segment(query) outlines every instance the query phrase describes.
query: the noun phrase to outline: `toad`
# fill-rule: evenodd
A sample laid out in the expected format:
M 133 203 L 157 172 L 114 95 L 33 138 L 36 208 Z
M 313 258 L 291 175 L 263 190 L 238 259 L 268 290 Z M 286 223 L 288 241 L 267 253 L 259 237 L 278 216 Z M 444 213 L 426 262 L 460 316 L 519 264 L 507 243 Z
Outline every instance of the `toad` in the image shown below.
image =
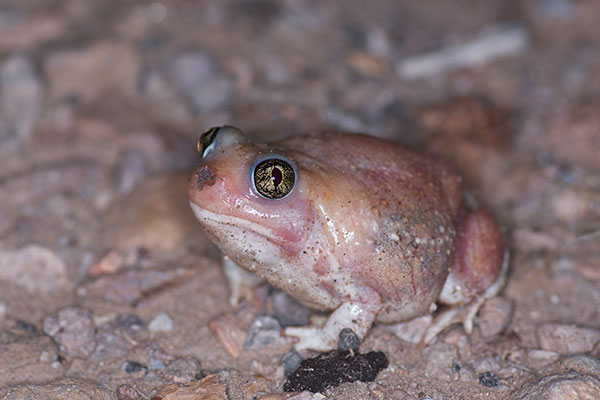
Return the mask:
M 197 142 L 202 161 L 190 180 L 188 190 L 192 210 L 205 231 L 225 255 L 225 271 L 231 283 L 231 304 L 236 304 L 264 280 L 282 289 L 307 307 L 332 313 L 322 326 L 286 327 L 285 334 L 299 339 L 295 348 L 325 351 L 336 348 L 338 335 L 343 328 L 351 328 L 362 340 L 374 322 L 391 323 L 406 321 L 432 312 L 438 304 L 446 305 L 423 334 L 422 343 L 428 343 L 447 326 L 461 321 L 466 332 L 472 333 L 474 316 L 485 300 L 497 295 L 505 280 L 507 262 L 499 224 L 487 210 L 467 206 L 459 175 L 445 162 L 393 142 L 362 134 L 332 133 L 319 136 L 298 136 L 270 144 L 255 144 L 236 127 L 224 126 L 208 129 Z

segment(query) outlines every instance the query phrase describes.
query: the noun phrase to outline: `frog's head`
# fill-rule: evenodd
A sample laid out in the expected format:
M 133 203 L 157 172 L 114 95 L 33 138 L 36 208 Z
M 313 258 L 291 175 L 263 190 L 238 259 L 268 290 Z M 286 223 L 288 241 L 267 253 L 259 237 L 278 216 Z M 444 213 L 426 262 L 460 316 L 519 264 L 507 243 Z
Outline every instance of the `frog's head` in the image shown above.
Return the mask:
M 309 225 L 314 219 L 312 210 L 304 195 L 303 182 L 295 163 L 289 156 L 264 145 L 255 145 L 237 128 L 229 126 L 210 128 L 198 139 L 198 150 L 202 158 L 200 163 L 190 180 L 188 190 L 192 210 L 213 241 L 219 246 L 224 253 L 250 269 L 256 264 L 274 264 L 272 258 L 295 254 L 301 250 L 310 229 Z

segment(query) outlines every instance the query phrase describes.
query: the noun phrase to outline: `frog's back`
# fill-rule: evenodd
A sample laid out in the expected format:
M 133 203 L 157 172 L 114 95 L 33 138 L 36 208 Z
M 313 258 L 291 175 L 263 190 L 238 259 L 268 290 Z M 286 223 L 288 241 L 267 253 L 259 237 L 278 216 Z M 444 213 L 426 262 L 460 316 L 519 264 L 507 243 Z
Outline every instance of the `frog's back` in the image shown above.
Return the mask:
M 289 152 L 301 171 L 310 173 L 313 190 L 317 193 L 330 192 L 315 199 L 326 213 L 329 222 L 334 221 L 339 231 L 355 233 L 361 244 L 358 248 L 342 245 L 342 250 L 337 252 L 342 264 L 353 270 L 354 281 L 373 288 L 383 297 L 385 304 L 378 318 L 384 321 L 402 320 L 423 313 L 437 297 L 450 265 L 454 248 L 454 227 L 462 194 L 459 176 L 444 162 L 393 142 L 365 135 L 349 134 L 328 134 L 317 137 L 296 137 L 280 144 L 294 150 Z
M 325 170 L 328 174 L 334 172 L 339 175 L 347 175 L 353 178 L 361 177 L 364 184 L 369 186 L 373 193 L 388 190 L 395 192 L 399 189 L 406 192 L 403 197 L 413 194 L 408 192 L 424 193 L 437 199 L 436 203 L 446 203 L 450 213 L 456 216 L 462 197 L 461 179 L 450 164 L 444 161 L 404 146 L 396 142 L 362 134 L 334 133 L 327 133 L 319 136 L 295 136 L 280 143 L 281 145 L 294 150 L 295 157 L 301 163 L 301 167 L 310 170 L 318 169 Z M 432 204 L 439 208 L 445 204 Z

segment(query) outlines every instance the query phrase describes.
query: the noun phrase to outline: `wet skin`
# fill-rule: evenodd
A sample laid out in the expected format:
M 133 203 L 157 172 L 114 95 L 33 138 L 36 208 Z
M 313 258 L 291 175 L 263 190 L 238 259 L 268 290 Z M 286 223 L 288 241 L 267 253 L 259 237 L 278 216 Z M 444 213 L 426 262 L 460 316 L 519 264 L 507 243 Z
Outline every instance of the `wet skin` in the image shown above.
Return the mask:
M 210 129 L 199 140 L 198 146 L 202 159 L 188 185 L 190 204 L 201 225 L 226 256 L 226 272 L 232 283 L 232 301 L 234 305 L 261 281 L 239 269 L 250 270 L 314 310 L 334 310 L 323 327 L 286 328 L 286 334 L 300 338 L 295 347 L 325 351 L 336 347 L 337 335 L 342 328 L 350 328 L 362 338 L 375 321 L 390 323 L 406 321 L 431 312 L 437 303 L 448 305 L 424 334 L 423 343 L 430 342 L 445 326 L 461 321 L 469 334 L 474 316 L 484 300 L 497 294 L 504 281 L 506 265 L 500 227 L 493 217 L 484 209 L 469 209 L 464 203 L 460 177 L 447 163 L 395 143 L 366 135 L 338 133 L 315 136 L 298 136 L 268 145 L 252 143 L 239 129 L 230 126 Z

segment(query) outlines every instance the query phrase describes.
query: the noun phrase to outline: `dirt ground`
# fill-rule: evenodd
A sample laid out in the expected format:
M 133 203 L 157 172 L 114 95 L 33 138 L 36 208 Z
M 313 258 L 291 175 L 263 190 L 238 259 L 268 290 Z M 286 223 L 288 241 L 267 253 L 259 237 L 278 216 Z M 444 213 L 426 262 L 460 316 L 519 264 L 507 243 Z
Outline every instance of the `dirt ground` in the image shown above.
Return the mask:
M 600 2 L 592 0 L 370 0 L 325 1 L 313 0 L 164 0 L 160 1 L 0 0 L 0 398 L 11 399 L 420 399 L 600 399 L 600 19 Z M 363 132 L 398 141 L 452 159 L 463 173 L 469 194 L 494 212 L 503 226 L 511 257 L 508 283 L 499 297 L 484 304 L 471 337 L 459 326 L 448 329 L 422 350 L 391 326 L 376 325 L 360 346 L 360 352 L 383 351 L 390 363 L 372 382 L 345 383 L 322 394 L 282 394 L 294 340 L 280 334 L 281 325 L 306 322 L 310 313 L 273 288 L 261 287 L 255 302 L 231 308 L 218 251 L 199 230 L 187 203 L 185 185 L 197 162 L 196 139 L 207 127 L 236 124 L 259 142 L 302 133 L 335 130 Z

